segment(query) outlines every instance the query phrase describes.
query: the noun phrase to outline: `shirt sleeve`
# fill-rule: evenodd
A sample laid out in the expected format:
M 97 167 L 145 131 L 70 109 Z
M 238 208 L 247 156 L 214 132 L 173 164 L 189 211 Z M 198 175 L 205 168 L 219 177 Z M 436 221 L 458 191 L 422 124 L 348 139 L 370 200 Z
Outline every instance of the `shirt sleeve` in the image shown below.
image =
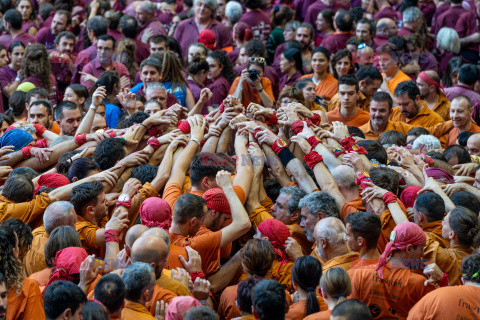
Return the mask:
M 0 221 L 6 220 L 12 218 L 19 218 L 27 224 L 29 224 L 35 220 L 51 203 L 51 199 L 47 193 L 41 193 L 35 196 L 32 200 L 28 202 L 18 203 L 0 203 L 0 212 L 1 216 Z
M 182 193 L 181 190 L 180 186 L 176 183 L 171 183 L 167 185 L 166 186 L 164 190 L 163 197 L 163 199 L 169 204 L 173 211 L 174 205 L 175 203 Z
M 198 252 L 202 258 L 202 268 L 206 276 L 207 276 L 217 271 L 220 266 L 219 260 L 220 248 L 220 244 L 222 237 L 222 230 L 215 232 L 210 232 L 200 235 L 196 236 L 191 239 L 190 246 Z
M 252 224 L 252 227 L 256 230 L 259 224 L 268 219 L 273 219 L 273 216 L 262 206 L 255 208 L 249 215 L 250 220 Z

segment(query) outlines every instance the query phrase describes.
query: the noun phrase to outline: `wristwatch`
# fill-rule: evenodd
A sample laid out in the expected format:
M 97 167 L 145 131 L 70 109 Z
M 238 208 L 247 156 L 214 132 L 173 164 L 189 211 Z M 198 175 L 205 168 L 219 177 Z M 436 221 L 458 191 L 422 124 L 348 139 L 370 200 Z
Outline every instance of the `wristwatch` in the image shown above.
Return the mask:
M 128 194 L 122 193 L 118 198 L 116 205 L 119 206 L 123 206 L 127 208 L 130 208 L 131 204 L 130 196 Z

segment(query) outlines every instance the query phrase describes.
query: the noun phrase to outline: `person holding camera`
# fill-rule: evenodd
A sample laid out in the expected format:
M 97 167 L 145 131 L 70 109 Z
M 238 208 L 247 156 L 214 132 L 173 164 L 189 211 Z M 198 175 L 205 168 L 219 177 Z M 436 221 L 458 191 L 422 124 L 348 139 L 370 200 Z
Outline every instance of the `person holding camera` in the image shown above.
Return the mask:
M 231 86 L 229 94 L 233 95 L 242 101 L 242 103 L 246 108 L 251 102 L 263 105 L 264 107 L 271 108 L 274 106 L 274 98 L 271 81 L 267 78 L 263 76 L 265 64 L 265 59 L 261 57 L 257 58 L 251 57 L 248 62 L 247 68 L 242 71 L 241 76 L 236 78 Z

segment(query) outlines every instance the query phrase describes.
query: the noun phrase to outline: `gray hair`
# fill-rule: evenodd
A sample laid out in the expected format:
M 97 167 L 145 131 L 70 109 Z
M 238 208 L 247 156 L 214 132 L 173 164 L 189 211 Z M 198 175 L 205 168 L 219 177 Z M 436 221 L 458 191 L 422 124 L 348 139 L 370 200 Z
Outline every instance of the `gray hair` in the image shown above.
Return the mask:
M 321 212 L 327 217 L 331 217 L 340 218 L 340 213 L 334 198 L 325 191 L 318 191 L 307 195 L 300 201 L 299 206 L 301 208 L 306 206 L 311 215 L 316 215 Z
M 429 152 L 428 151 L 436 149 L 441 149 L 441 143 L 439 139 L 432 135 L 420 135 L 420 136 L 416 138 L 413 142 L 412 147 L 414 149 L 420 149 L 424 144 L 425 151 Z
M 49 234 L 56 228 L 60 226 L 68 224 L 68 220 L 74 213 L 72 215 L 72 209 L 75 213 L 73 204 L 67 201 L 57 201 L 52 203 L 46 208 L 43 216 L 43 220 L 45 231 Z
M 60 136 L 53 140 L 51 144 L 50 143 L 50 147 L 54 147 L 52 146 L 62 143 L 66 141 L 73 140 L 74 138 L 73 136 L 63 135 L 64 136 Z
M 148 85 L 146 89 L 146 95 L 148 95 L 147 91 L 148 92 L 152 90 L 159 89 L 166 91 L 166 89 L 164 85 L 162 83 L 158 82 L 154 82 L 149 84 Z
M 299 28 L 300 24 L 300 22 L 298 21 L 290 21 L 285 24 L 285 29 L 293 29 L 295 31 Z
M 143 4 L 143 10 L 149 13 L 154 14 L 155 14 L 156 9 L 156 5 L 149 1 L 144 1 Z
M 291 195 L 291 197 L 287 204 L 290 213 L 294 212 L 295 210 L 299 210 L 299 204 L 300 200 L 306 196 L 306 192 L 300 188 L 291 186 L 287 186 L 280 189 L 279 193 L 284 193 L 290 195 Z
M 233 25 L 238 22 L 241 18 L 243 14 L 243 9 L 240 3 L 236 1 L 230 1 L 226 3 L 225 11 L 225 15 L 232 25 Z
M 34 126 L 29 124 L 27 125 L 23 125 L 18 128 L 25 131 L 26 131 L 31 134 L 36 134 L 36 130 Z
M 212 18 L 214 18 L 216 14 L 216 10 L 218 9 L 218 4 L 216 0 L 204 0 L 205 2 L 205 6 L 212 10 Z M 194 0 L 194 1 L 193 5 L 196 6 L 196 5 L 199 0 Z
M 355 173 L 352 167 L 345 165 L 341 165 L 336 167 L 331 171 L 331 173 L 335 181 L 339 187 L 342 187 L 351 189 L 355 187 L 356 187 L 356 182 L 355 184 L 356 178 Z
M 436 38 L 439 46 L 440 47 L 448 52 L 454 53 L 455 54 L 459 52 L 461 47 L 460 43 L 460 39 L 458 34 L 457 31 L 451 28 L 450 28 L 445 27 L 440 29 L 438 33 Z
M 315 233 L 314 235 L 316 239 L 324 238 L 330 244 L 334 247 L 340 246 L 345 244 L 345 238 L 346 232 L 345 227 L 343 223 L 340 219 L 333 217 L 329 217 L 320 220 L 315 227 Z
M 415 20 L 421 18 L 423 18 L 423 14 L 421 10 L 418 8 L 414 6 L 411 6 L 407 8 L 402 12 L 403 19 L 403 23 L 411 23 Z
M 150 264 L 142 262 L 135 262 L 127 267 L 123 272 L 121 277 L 125 285 L 126 294 L 125 297 L 128 300 L 136 302 L 140 299 L 144 291 L 155 284 L 155 277 L 153 276 L 154 270 Z

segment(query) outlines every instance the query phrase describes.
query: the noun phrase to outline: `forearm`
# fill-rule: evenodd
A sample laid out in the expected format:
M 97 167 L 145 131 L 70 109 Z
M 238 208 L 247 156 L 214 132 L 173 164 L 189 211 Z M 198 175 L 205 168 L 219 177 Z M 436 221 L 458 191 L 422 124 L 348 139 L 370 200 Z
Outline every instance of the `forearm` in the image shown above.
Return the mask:
M 218 141 L 217 146 L 216 152 L 222 153 L 226 153 L 231 140 L 231 129 L 228 125 L 222 132 L 222 133 Z
M 259 93 L 263 106 L 269 108 L 273 108 L 274 102 L 270 96 L 264 91 L 266 90 L 263 90 L 260 92 Z
M 16 91 L 20 83 L 19 81 L 14 81 L 9 85 L 2 88 L 2 93 L 8 98 Z
M 84 133 L 90 133 L 91 129 L 94 119 L 96 111 L 91 105 L 88 111 L 82 120 L 76 132 L 76 135 Z
M 230 224 L 221 230 L 222 234 L 220 244 L 220 248 L 224 247 L 240 237 L 247 232 L 251 227 L 250 219 L 243 205 L 234 190 L 232 186 L 227 187 L 222 189 L 227 199 L 230 208 L 232 220 Z
M 217 148 L 218 140 L 219 142 L 220 137 L 216 136 L 210 136 L 205 143 L 202 148 L 202 152 L 204 152 L 215 153 Z
M 95 177 L 95 175 L 93 176 L 87 177 L 85 178 L 61 187 L 57 188 L 53 190 L 49 193 L 49 196 L 52 202 L 64 200 L 68 200 L 69 198 L 70 193 L 73 188 L 81 184 L 86 182 L 90 182 L 94 181 Z
M 309 193 L 313 192 L 317 188 L 314 181 L 313 180 L 308 174 L 305 169 L 302 163 L 297 159 L 292 159 L 287 165 L 286 169 L 294 176 L 296 181 L 301 189 L 302 189 L 306 192 Z
M 16 165 L 18 163 L 23 160 L 23 157 L 21 151 L 21 150 L 14 152 L 13 152 L 9 154 L 5 155 L 8 158 L 5 160 L 0 161 L 0 165 L 3 166 L 8 166 L 12 167 Z
M 284 186 L 291 182 L 291 180 L 282 164 L 280 159 L 271 148 L 271 147 L 264 144 L 263 143 L 262 148 L 262 149 L 266 157 L 266 158 L 268 165 L 271 169 L 272 173 L 276 179 L 281 185 L 282 186 Z
M 66 152 L 74 150 L 79 147 L 77 143 L 73 140 L 69 140 L 52 147 L 53 152 L 48 155 L 49 159 L 42 164 L 34 157 L 25 160 L 19 163 L 16 167 L 22 166 L 25 167 L 29 167 L 37 171 L 42 170 L 56 164 L 61 156 Z
M 253 177 L 252 182 L 253 182 L 247 197 L 245 205 L 246 209 L 249 214 L 253 212 L 253 210 L 261 205 L 260 202 L 260 197 L 259 197 L 261 178 L 261 171 L 260 173 L 256 172 Z
M 402 210 L 398 202 L 392 202 L 394 203 L 389 203 L 387 206 L 389 211 L 390 211 L 392 217 L 397 225 L 404 222 L 408 222 L 408 219 L 406 215 Z
M 340 191 L 333 177 L 326 167 L 322 162 L 318 162 L 313 169 L 316 180 L 320 187 L 322 191 L 326 191 L 333 197 L 334 197 L 338 207 L 340 209 L 342 208 L 346 201 L 344 197 Z
M 166 183 L 169 178 L 169 174 L 171 171 L 173 163 L 173 149 L 169 148 L 167 148 L 167 149 L 164 156 L 162 161 L 158 168 L 156 177 L 154 179 L 151 183 L 152 187 L 158 192 L 164 187 Z
M 251 159 L 248 153 L 247 148 L 243 142 L 243 141 L 236 139 L 235 144 L 235 153 L 237 157 L 236 168 L 236 175 L 233 181 L 233 186 L 239 186 L 243 189 L 245 193 L 248 193 L 250 189 L 253 174 L 252 163 Z
M 119 252 L 120 251 L 119 247 L 119 243 L 114 241 L 108 241 L 110 242 L 106 242 L 105 265 L 104 270 L 104 274 L 108 273 L 115 270 L 116 268 L 116 259 Z
M 123 187 L 126 182 L 130 177 L 132 172 L 132 168 L 126 168 L 121 175 L 116 175 L 120 177 L 119 178 L 114 188 L 105 188 L 105 193 L 111 193 L 109 192 L 115 193 L 119 193 L 122 191 Z
M 330 171 L 343 163 L 332 153 L 321 143 L 320 143 L 316 145 L 314 149 L 317 153 L 323 157 L 323 162 L 325 165 Z
M 52 141 L 59 137 L 60 136 L 56 134 L 49 130 L 47 130 L 42 134 L 42 138 L 44 138 L 48 140 L 48 141 Z
M 232 258 L 215 273 L 209 276 L 208 279 L 211 285 L 211 292 L 215 294 L 220 292 L 224 290 L 242 270 L 241 255 L 242 251 L 238 251 Z
M 154 151 L 154 152 L 150 158 L 149 165 L 158 166 L 162 161 L 168 148 L 169 144 L 163 144 L 161 147 Z
M 191 160 L 195 154 L 198 148 L 198 144 L 194 141 L 190 140 L 188 144 L 174 163 L 169 180 L 168 180 L 167 184 L 172 183 L 176 183 L 182 185 L 184 181 L 186 172 L 191 162 Z
M 243 93 L 243 83 L 241 80 L 238 84 L 238 85 L 235 91 L 234 96 L 240 100 L 241 101 L 242 101 Z
M 479 43 L 476 40 L 476 36 L 477 35 L 473 34 L 462 38 L 460 38 L 460 42 L 461 46 L 465 46 L 470 44 L 473 43 Z

